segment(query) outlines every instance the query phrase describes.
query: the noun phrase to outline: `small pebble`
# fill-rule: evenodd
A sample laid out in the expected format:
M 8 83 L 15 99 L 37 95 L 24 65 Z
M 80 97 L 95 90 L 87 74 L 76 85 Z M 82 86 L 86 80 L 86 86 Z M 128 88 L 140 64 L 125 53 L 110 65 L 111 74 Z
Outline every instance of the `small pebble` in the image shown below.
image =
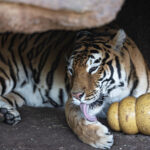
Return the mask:
M 59 147 L 59 150 L 65 150 L 64 147 Z

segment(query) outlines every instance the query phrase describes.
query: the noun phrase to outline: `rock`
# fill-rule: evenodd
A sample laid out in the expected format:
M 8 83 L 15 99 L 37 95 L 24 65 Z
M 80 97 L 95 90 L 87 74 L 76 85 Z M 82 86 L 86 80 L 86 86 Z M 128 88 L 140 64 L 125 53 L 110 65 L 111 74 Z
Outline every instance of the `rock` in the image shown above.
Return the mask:
M 46 31 L 52 29 L 79 30 L 77 29 L 90 28 L 100 26 L 110 22 L 111 21 L 115 18 L 122 5 L 124 1 L 125 0 L 68 0 L 15 0 L 3 0 L 5 1 L 0 1 L 0 21 L 1 19 L 0 28 L 0 32 L 4 32 L 8 31 L 19 32 L 31 33 L 37 31 L 35 32 Z

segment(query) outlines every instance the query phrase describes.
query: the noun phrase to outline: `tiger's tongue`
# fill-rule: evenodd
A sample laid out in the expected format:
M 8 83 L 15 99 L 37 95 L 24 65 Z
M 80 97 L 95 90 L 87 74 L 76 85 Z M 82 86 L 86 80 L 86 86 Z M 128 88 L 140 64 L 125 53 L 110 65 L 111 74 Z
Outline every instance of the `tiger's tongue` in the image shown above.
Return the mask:
M 85 118 L 89 121 L 93 122 L 97 121 L 97 118 L 94 116 L 90 116 L 88 113 L 89 105 L 84 103 L 81 103 L 80 106 L 80 108 L 83 113 Z

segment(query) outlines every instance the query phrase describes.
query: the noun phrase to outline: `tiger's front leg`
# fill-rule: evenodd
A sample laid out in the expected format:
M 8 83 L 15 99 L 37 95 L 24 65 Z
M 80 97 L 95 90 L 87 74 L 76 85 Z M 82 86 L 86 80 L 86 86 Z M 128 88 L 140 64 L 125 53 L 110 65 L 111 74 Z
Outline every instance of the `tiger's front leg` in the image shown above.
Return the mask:
M 85 143 L 90 145 L 96 148 L 108 149 L 109 148 L 113 145 L 113 136 L 108 130 L 108 128 L 99 122 L 98 121 L 94 122 L 87 121 L 82 115 L 82 114 L 79 107 L 78 107 L 73 104 L 71 99 L 69 99 L 66 104 L 65 111 L 66 115 L 66 119 L 70 127 L 79 138 L 80 139 Z
M 24 103 L 23 99 L 16 93 L 12 92 L 4 96 L 0 96 L 0 114 L 2 115 L 0 115 L 4 121 L 6 123 L 12 125 L 14 125 L 21 121 L 20 113 L 18 112 L 17 107 L 21 107 Z

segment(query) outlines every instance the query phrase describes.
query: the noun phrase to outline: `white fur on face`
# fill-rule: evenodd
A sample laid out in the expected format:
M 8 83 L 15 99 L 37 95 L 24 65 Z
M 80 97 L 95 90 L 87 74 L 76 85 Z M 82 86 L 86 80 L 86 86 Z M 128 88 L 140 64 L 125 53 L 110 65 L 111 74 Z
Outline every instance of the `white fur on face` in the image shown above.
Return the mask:
M 87 67 L 86 70 L 89 74 L 91 68 L 96 67 L 96 69 L 90 73 L 92 74 L 96 73 L 100 66 L 101 62 L 102 61 L 100 61 L 97 63 L 95 63 L 96 60 L 100 60 L 101 59 L 101 54 L 100 53 L 96 54 L 90 54 L 93 56 L 89 58 L 86 64 Z

